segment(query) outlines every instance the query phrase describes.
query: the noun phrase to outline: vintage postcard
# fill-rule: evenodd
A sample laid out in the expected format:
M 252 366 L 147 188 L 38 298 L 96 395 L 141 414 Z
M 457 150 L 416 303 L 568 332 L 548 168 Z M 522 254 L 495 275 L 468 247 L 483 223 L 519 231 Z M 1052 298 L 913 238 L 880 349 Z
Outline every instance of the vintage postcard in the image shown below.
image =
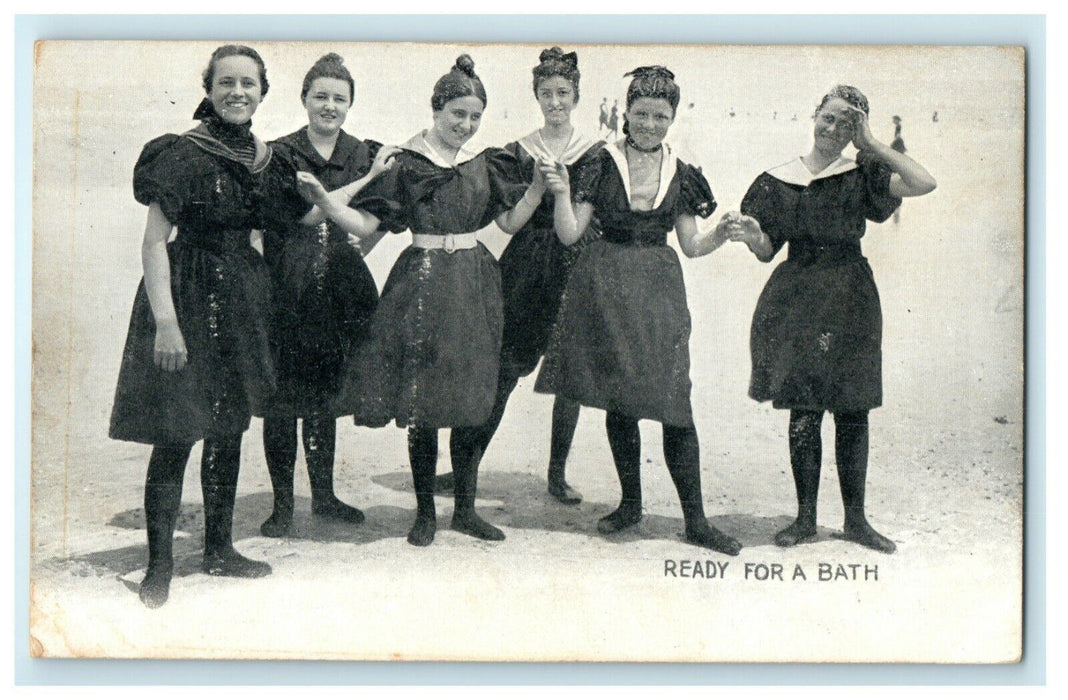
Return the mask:
M 46 41 L 36 44 L 33 125 L 31 654 L 42 657 L 533 661 L 1016 663 L 1022 654 L 1025 52 L 1014 46 L 744 46 L 235 42 Z

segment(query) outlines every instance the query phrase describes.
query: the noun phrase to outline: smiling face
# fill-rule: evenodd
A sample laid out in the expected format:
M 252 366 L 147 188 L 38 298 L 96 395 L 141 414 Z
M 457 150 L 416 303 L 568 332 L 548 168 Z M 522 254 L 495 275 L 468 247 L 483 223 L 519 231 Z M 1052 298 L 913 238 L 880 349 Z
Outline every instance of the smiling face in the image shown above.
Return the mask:
M 626 113 L 629 135 L 633 142 L 641 149 L 648 150 L 655 148 L 662 142 L 675 117 L 675 111 L 666 99 L 660 98 L 641 97 L 634 100 Z
M 304 99 L 304 105 L 308 114 L 309 129 L 322 136 L 331 136 L 338 133 L 347 116 L 347 112 L 351 104 L 349 82 L 340 79 L 320 76 L 313 81 Z
M 573 84 L 570 80 L 562 76 L 552 76 L 541 81 L 538 85 L 536 92 L 537 100 L 543 114 L 546 125 L 560 125 L 570 123 L 570 115 L 577 101 Z
M 451 147 L 459 149 L 477 132 L 485 106 L 479 98 L 474 96 L 457 97 L 447 102 L 441 110 L 433 112 L 434 130 L 440 140 Z
M 814 131 L 814 143 L 817 150 L 827 156 L 838 156 L 844 148 L 853 138 L 856 119 L 855 113 L 851 106 L 843 99 L 835 97 L 830 99 L 819 109 L 814 118 L 815 122 Z
M 258 107 L 262 98 L 262 88 L 259 76 L 259 68 L 252 58 L 241 55 L 223 57 L 216 61 L 208 96 L 216 112 L 224 121 L 234 124 L 243 124 L 249 121 Z

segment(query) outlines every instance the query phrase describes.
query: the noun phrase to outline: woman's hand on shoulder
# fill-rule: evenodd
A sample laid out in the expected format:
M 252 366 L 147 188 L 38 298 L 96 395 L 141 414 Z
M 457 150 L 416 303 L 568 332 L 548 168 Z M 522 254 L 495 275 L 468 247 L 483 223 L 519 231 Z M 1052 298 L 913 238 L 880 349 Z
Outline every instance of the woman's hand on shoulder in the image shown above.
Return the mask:
M 391 169 L 395 163 L 395 156 L 401 152 L 400 148 L 396 146 L 382 146 L 376 155 L 369 171 L 368 175 L 373 178 Z

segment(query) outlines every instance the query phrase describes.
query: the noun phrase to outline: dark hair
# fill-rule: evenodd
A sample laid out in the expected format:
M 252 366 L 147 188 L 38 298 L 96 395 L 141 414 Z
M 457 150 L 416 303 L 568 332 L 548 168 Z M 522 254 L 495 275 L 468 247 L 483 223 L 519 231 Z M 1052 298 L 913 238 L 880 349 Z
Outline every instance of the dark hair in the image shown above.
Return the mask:
M 816 109 L 813 116 L 819 112 L 829 100 L 836 98 L 840 98 L 852 106 L 862 110 L 867 116 L 869 113 L 869 104 L 867 98 L 860 90 L 855 87 L 848 85 L 839 84 L 833 87 L 829 92 L 824 95 Z
M 269 88 L 264 61 L 258 53 L 250 47 L 243 45 L 228 44 L 221 46 L 214 50 L 202 75 L 205 92 L 210 93 L 214 76 L 216 62 L 224 58 L 235 56 L 245 56 L 252 59 L 258 65 L 261 90 L 261 96 L 265 96 Z
M 347 82 L 350 88 L 350 104 L 354 99 L 354 81 L 349 71 L 344 65 L 344 59 L 338 54 L 331 52 L 319 58 L 307 73 L 304 78 L 301 91 L 301 101 L 304 101 L 314 81 L 319 78 L 331 78 Z
M 482 82 L 474 71 L 474 60 L 467 54 L 462 54 L 457 58 L 453 67 L 437 81 L 434 87 L 431 102 L 432 109 L 436 112 L 444 108 L 445 104 L 454 99 L 470 96 L 474 96 L 480 99 L 485 107 L 487 103 L 486 93 Z
M 640 67 L 626 73 L 624 77 L 633 76 L 626 95 L 626 108 L 628 112 L 634 101 L 641 98 L 665 99 L 671 107 L 674 115 L 681 98 L 681 90 L 674 80 L 674 73 L 665 67 L 658 65 Z M 629 123 L 624 113 L 623 133 L 629 136 Z
M 539 57 L 540 63 L 532 69 L 533 77 L 533 88 L 536 96 L 540 82 L 553 77 L 560 76 L 571 82 L 574 92 L 576 104 L 579 98 L 579 90 L 580 72 L 577 65 L 578 61 L 576 52 L 564 53 L 560 47 L 553 47 L 542 51 Z

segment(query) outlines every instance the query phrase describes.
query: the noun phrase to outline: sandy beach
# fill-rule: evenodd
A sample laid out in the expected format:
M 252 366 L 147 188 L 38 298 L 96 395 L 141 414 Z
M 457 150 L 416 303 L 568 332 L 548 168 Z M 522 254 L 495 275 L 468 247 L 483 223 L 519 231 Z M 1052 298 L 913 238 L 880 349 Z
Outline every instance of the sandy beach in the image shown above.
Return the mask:
M 711 221 L 737 205 L 756 175 L 808 149 L 814 103 L 835 82 L 853 82 L 869 94 L 875 137 L 890 142 L 893 114 L 901 115 L 907 150 L 939 180 L 929 197 L 904 202 L 899 223 L 869 224 L 864 244 L 882 299 L 884 406 L 872 412 L 867 504 L 870 521 L 899 545 L 896 555 L 881 555 L 833 538 L 843 523 L 830 416 L 825 420 L 818 542 L 784 551 L 771 537 L 793 517 L 795 504 L 786 437 L 788 414 L 748 400 L 749 326 L 757 297 L 774 265 L 762 265 L 740 244 L 683 264 L 693 328 L 690 349 L 705 503 L 713 524 L 743 541 L 742 553 L 734 558 L 688 545 L 655 423 L 641 425 L 645 519 L 631 531 L 609 538 L 596 533 L 595 522 L 614 508 L 620 493 L 599 410 L 583 409 L 568 467 L 569 482 L 585 496 L 581 506 L 562 506 L 546 494 L 551 397 L 533 394 L 534 374 L 521 382 L 481 467 L 477 507 L 508 536 L 500 544 L 478 541 L 447 529 L 453 499 L 438 497 L 438 539 L 425 550 L 404 543 L 415 509 L 403 430 L 361 428 L 339 419 L 336 471 L 338 496 L 366 511 L 366 522 L 356 527 L 313 518 L 303 457 L 298 454 L 296 518 L 291 536 L 274 541 L 258 533 L 272 506 L 258 418 L 244 437 L 233 537 L 240 552 L 272 564 L 273 576 L 252 581 L 212 578 L 200 572 L 203 524 L 198 445 L 187 468 L 170 601 L 158 611 L 143 608 L 136 593 L 147 559 L 142 501 L 149 447 L 107 439 L 108 417 L 140 264 L 145 208 L 133 201 L 129 176 L 142 144 L 157 134 L 187 130 L 199 96 L 199 74 L 214 44 L 99 43 L 77 49 L 86 65 L 144 65 L 150 70 L 135 80 L 119 69 L 86 76 L 67 67 L 75 46 L 55 42 L 38 54 L 34 187 L 31 645 L 34 655 L 92 657 L 659 661 L 889 661 L 995 663 L 1015 660 L 1021 645 L 1023 445 L 1023 88 L 1020 56 L 1004 50 L 913 48 L 889 60 L 879 49 L 580 47 L 584 98 L 572 121 L 594 131 L 602 97 L 623 101 L 623 72 L 642 63 L 663 63 L 676 71 L 684 96 L 669 138 L 701 165 L 721 206 Z M 272 86 L 253 127 L 265 139 L 288 133 L 305 122 L 297 96 L 305 69 L 326 50 L 342 53 L 357 79 L 357 97 L 345 129 L 360 137 L 395 143 L 430 125 L 429 88 L 462 48 L 262 43 Z M 479 145 L 501 145 L 540 125 L 528 77 L 541 47 L 468 47 L 490 95 Z M 380 286 L 410 234 L 388 236 L 366 259 Z M 498 256 L 508 238 L 491 226 L 479 238 Z M 438 471 L 450 470 L 444 434 Z

